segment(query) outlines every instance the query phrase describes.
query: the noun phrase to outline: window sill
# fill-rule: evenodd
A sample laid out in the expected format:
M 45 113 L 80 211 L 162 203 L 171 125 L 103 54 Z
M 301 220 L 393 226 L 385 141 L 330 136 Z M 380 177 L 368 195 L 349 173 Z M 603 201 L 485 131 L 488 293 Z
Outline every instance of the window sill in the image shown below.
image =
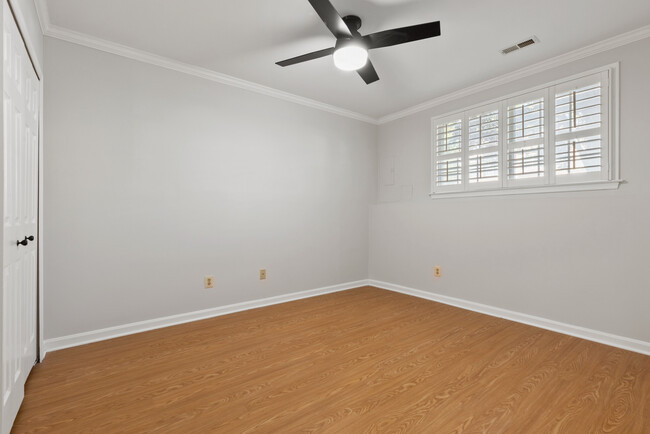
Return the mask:
M 534 186 L 504 188 L 464 191 L 460 192 L 450 192 L 430 193 L 430 199 L 436 199 L 455 198 L 464 197 L 495 196 L 525 194 L 534 194 L 564 192 L 605 190 L 616 190 L 624 180 L 609 180 L 607 181 L 594 181 L 578 183 Z

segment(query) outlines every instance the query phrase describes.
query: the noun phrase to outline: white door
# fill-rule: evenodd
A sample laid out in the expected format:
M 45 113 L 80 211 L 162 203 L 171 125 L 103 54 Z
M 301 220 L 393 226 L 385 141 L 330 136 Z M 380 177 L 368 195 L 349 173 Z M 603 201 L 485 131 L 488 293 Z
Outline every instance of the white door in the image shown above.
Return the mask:
M 2 433 L 9 432 L 24 396 L 24 385 L 30 371 L 36 360 L 37 331 L 37 264 L 38 166 L 38 135 L 40 90 L 38 78 L 32 65 L 23 41 L 6 0 L 3 0 L 3 55 L 4 68 L 3 81 L 4 97 L 3 101 L 4 161 L 3 280 L 2 303 Z

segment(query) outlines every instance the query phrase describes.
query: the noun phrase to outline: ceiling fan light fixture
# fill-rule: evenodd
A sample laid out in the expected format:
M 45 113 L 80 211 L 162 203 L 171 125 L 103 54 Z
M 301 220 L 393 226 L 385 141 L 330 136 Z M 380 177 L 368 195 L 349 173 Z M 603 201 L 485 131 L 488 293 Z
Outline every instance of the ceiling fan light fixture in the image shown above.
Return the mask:
M 343 41 L 337 44 L 336 49 L 333 54 L 334 63 L 337 68 L 344 71 L 355 71 L 365 66 L 368 60 L 368 52 L 366 48 L 362 43 L 354 41 Z
M 341 17 L 336 9 L 329 0 L 308 0 L 315 11 L 336 39 L 336 43 L 334 47 L 323 49 L 277 62 L 279 66 L 284 67 L 332 55 L 335 66 L 343 71 L 356 71 L 366 84 L 371 84 L 380 79 L 368 55 L 368 50 L 392 46 L 440 36 L 441 34 L 439 21 L 430 22 L 387 30 L 364 35 L 359 34 L 362 23 L 361 17 L 354 15 L 348 15 Z

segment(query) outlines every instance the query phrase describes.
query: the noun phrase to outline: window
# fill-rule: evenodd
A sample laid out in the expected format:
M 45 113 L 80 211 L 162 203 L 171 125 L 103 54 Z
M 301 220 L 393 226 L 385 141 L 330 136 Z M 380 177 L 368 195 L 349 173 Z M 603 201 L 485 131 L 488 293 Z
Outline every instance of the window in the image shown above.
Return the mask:
M 604 160 L 607 150 L 603 145 L 604 141 L 604 126 L 603 113 L 606 112 L 603 102 L 604 98 L 602 80 L 596 82 L 595 77 L 574 81 L 561 86 L 557 86 L 554 103 L 555 107 L 555 141 L 554 145 L 556 181 L 561 182 L 579 177 L 586 180 L 599 178 L 605 167 Z
M 528 94 L 507 101 L 507 138 L 506 142 L 507 162 L 507 173 L 506 186 L 541 184 L 546 174 L 545 161 L 545 92 L 537 92 L 532 94 Z
M 470 108 L 458 113 L 434 119 L 432 145 L 432 196 L 449 193 L 464 194 L 482 191 L 486 194 L 498 194 L 512 191 L 523 192 L 601 188 L 618 188 L 612 162 L 614 144 L 610 137 L 610 86 L 611 76 L 618 71 L 614 65 L 594 73 L 561 81 L 504 99 Z
M 483 107 L 473 112 L 468 113 L 468 139 L 467 143 L 468 165 L 468 183 L 478 185 L 491 185 L 499 181 L 499 112 L 498 107 Z
M 462 144 L 462 120 L 453 118 L 441 122 L 436 129 L 436 141 L 435 152 L 437 157 L 435 169 L 436 175 L 436 185 L 443 187 L 462 186 L 462 160 L 461 156 Z

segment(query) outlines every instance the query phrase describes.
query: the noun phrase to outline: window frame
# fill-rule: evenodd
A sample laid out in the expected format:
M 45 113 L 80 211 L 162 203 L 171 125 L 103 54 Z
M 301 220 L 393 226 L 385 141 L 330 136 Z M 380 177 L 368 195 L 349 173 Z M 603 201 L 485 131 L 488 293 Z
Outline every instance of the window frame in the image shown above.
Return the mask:
M 570 191 L 617 189 L 622 181 L 619 177 L 619 63 L 614 63 L 491 100 L 482 102 L 460 110 L 433 117 L 431 121 L 430 172 L 431 182 L 430 198 L 500 195 Z M 597 75 L 601 74 L 601 171 L 582 175 L 578 174 L 556 176 L 555 148 L 556 150 L 555 123 L 556 95 Z M 544 123 L 543 139 L 544 159 L 544 176 L 537 178 L 508 179 L 508 106 L 521 102 L 529 101 L 533 95 L 543 95 Z M 499 110 L 499 138 L 498 143 L 499 177 L 497 182 L 469 182 L 469 133 L 469 118 L 496 108 Z M 436 155 L 437 126 L 455 119 L 461 119 L 462 138 L 460 155 L 461 159 L 462 181 L 460 185 L 446 186 L 436 186 L 436 162 L 440 159 Z

